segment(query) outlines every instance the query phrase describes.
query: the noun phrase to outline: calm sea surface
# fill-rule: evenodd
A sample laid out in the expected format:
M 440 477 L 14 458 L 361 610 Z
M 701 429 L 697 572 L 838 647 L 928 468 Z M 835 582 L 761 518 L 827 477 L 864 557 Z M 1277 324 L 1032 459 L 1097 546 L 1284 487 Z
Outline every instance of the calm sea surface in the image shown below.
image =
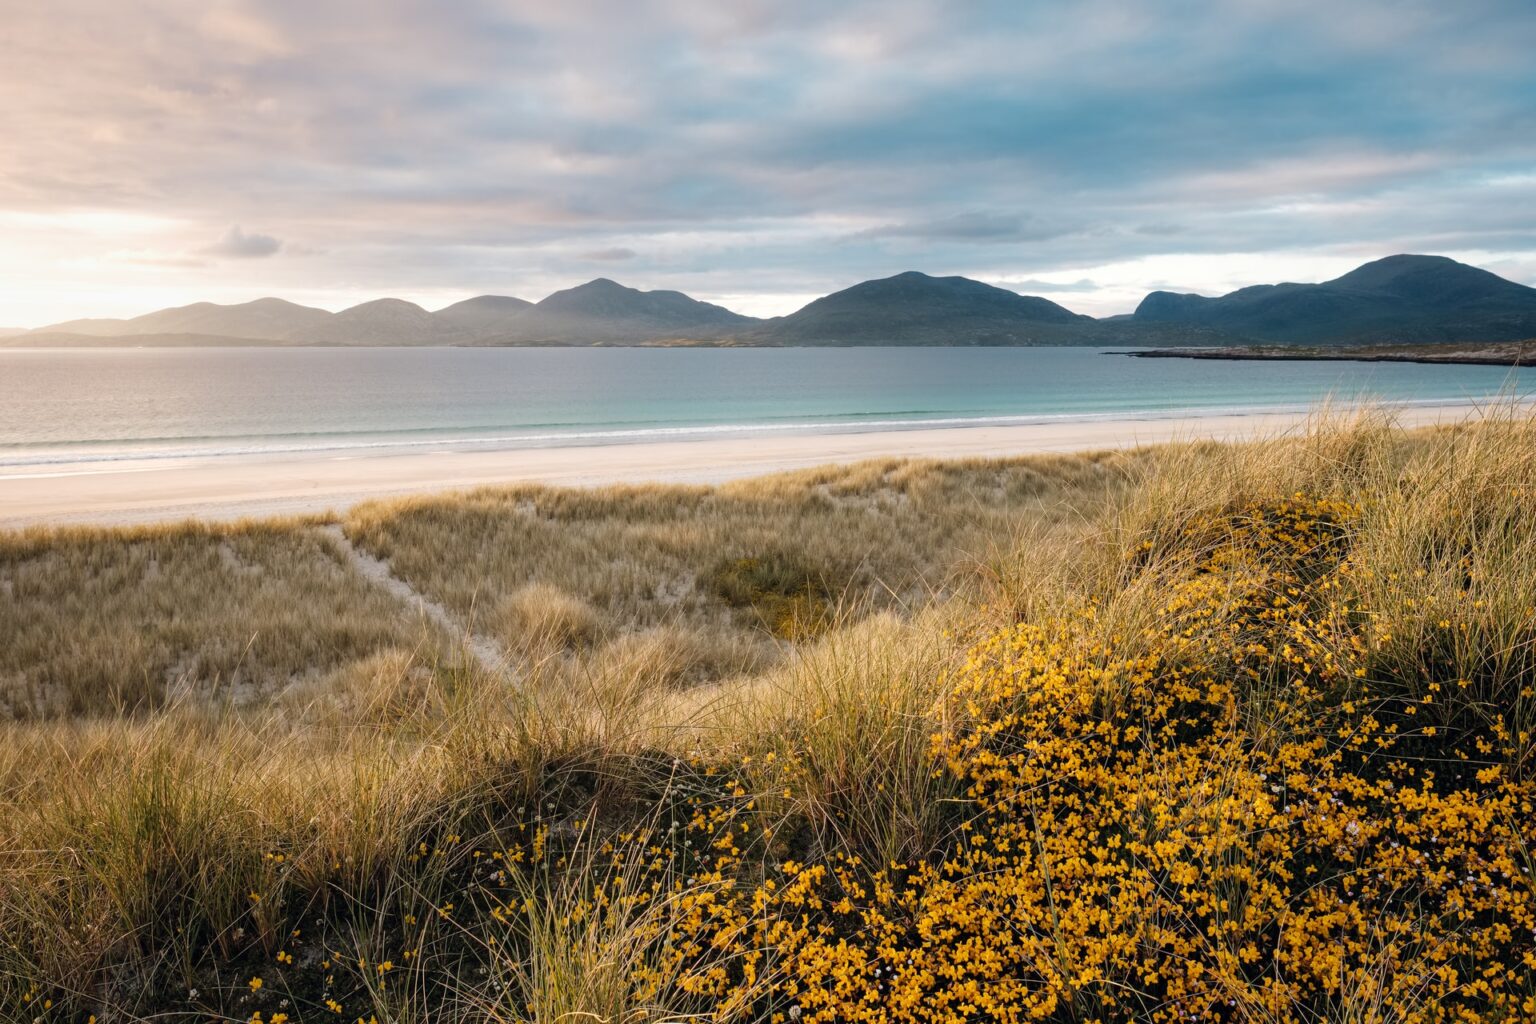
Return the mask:
M 1529 397 L 1536 389 L 1536 369 L 1400 364 L 1146 360 L 1089 348 L 631 349 L 249 349 L 0 350 L 0 465 L 44 465 L 108 459 L 281 452 L 491 448 L 613 443 L 697 437 L 1134 417 L 1170 417 L 1202 412 L 1274 411 L 1306 407 L 1327 398 L 1419 403 L 1473 401 L 1503 393 Z

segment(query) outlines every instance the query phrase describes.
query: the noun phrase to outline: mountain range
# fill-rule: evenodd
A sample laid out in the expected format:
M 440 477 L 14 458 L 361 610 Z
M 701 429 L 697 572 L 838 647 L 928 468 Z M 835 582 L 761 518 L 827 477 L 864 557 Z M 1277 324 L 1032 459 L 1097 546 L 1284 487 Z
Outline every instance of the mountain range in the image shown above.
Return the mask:
M 382 298 L 334 313 L 269 297 L 231 306 L 203 302 L 126 319 L 73 320 L 25 332 L 0 332 L 1 345 L 169 344 L 406 345 L 526 345 L 705 344 L 773 346 L 842 345 L 1217 344 L 1252 343 L 1327 345 L 1376 342 L 1431 343 L 1514 340 L 1536 336 L 1536 290 L 1441 256 L 1398 255 L 1370 262 L 1330 282 L 1251 286 L 1217 298 L 1155 290 L 1131 314 L 1099 319 L 1075 313 L 1056 303 L 962 277 L 935 277 L 914 271 L 864 282 L 815 300 L 793 314 L 769 319 L 751 318 L 674 291 L 640 291 L 603 278 L 549 295 L 537 303 L 509 296 L 484 295 L 432 311 L 398 298 Z
M 1318 284 L 1280 284 L 1248 287 L 1217 298 L 1159 292 L 1148 294 L 1132 316 L 1138 322 L 1195 325 L 1255 341 L 1287 344 L 1430 343 L 1516 340 L 1536 336 L 1536 290 L 1441 256 L 1397 255 L 1370 262 L 1338 278 Z

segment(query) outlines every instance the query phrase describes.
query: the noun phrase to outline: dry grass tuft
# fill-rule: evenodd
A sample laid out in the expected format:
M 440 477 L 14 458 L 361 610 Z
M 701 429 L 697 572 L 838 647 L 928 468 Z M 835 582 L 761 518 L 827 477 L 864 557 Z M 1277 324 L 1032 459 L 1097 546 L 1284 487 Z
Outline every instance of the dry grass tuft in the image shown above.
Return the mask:
M 500 624 L 500 634 L 506 647 L 537 655 L 584 651 L 595 647 L 603 637 L 604 627 L 599 614 L 589 603 L 548 582 L 535 582 L 521 587 L 501 601 L 496 617 Z

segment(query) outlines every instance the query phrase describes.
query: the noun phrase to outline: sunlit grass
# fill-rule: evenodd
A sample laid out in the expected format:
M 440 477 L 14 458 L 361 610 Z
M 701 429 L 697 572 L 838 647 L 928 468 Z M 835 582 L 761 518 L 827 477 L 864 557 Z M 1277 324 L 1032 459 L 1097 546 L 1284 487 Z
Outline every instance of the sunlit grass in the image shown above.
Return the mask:
M 1188 444 L 1121 456 L 959 463 L 881 462 L 708 488 L 488 492 L 364 507 L 343 523 L 349 539 L 506 653 L 493 667 L 356 573 L 312 523 L 32 534 L 4 541 L 12 705 L 0 756 L 0 1002 L 14 1020 L 132 1019 L 176 1013 L 239 1020 L 973 1020 L 1510 1021 L 1536 1016 L 1536 753 L 1536 427 L 1497 412 L 1478 425 L 1405 434 L 1379 412 L 1321 418 L 1304 433 L 1245 445 Z M 186 686 L 131 689 L 124 664 L 156 670 L 197 660 Z M 221 654 L 231 630 L 265 634 L 242 658 Z

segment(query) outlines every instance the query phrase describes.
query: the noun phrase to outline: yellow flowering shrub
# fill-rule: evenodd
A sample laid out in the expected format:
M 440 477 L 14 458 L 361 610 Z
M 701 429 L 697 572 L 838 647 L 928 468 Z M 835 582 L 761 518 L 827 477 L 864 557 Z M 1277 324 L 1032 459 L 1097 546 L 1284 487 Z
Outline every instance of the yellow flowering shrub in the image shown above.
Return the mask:
M 1415 704 L 1373 696 L 1365 668 L 1372 648 L 1371 616 L 1351 604 L 1349 525 L 1359 511 L 1350 505 L 1299 498 L 1195 524 L 1183 538 L 1190 557 L 1170 586 L 1156 632 L 1133 645 L 1103 644 L 1083 622 L 1018 625 L 978 645 L 958 681 L 935 752 L 967 784 L 973 812 L 943 856 L 922 864 L 867 865 L 837 854 L 815 864 L 788 863 L 754 895 L 751 947 L 770 952 L 777 977 L 762 1013 L 829 1021 L 1529 1020 L 1536 1014 L 1536 904 L 1529 849 L 1536 791 L 1485 756 L 1487 737 L 1414 727 Z M 726 915 L 733 939 L 748 932 L 739 916 Z

